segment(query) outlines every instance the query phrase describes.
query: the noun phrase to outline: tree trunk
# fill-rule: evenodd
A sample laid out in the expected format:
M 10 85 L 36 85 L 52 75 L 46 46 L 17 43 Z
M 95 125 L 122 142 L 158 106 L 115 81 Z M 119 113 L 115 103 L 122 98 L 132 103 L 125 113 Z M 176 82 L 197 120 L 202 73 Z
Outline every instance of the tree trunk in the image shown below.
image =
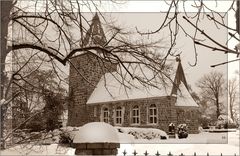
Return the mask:
M 6 75 L 4 71 L 5 71 L 5 65 L 6 57 L 9 52 L 9 50 L 7 47 L 7 41 L 8 29 L 8 25 L 10 21 L 10 13 L 13 6 L 13 1 L 11 0 L 4 0 L 0 2 L 1 8 L 1 47 L 0 58 L 1 62 L 0 69 L 0 79 L 1 83 L 0 88 L 0 100 L 4 98 L 4 86 L 6 82 Z M 6 112 L 6 108 L 5 106 L 1 106 L 1 128 L 0 132 L 1 138 L 1 148 L 3 148 L 5 143 L 4 144 L 3 136 L 4 124 L 4 120 Z
M 230 114 L 231 118 L 233 121 L 234 123 L 235 119 L 234 121 L 233 110 L 233 105 L 230 101 Z
M 217 120 L 220 115 L 220 107 L 219 100 L 220 99 L 216 98 L 216 103 L 217 111 L 216 109 Z

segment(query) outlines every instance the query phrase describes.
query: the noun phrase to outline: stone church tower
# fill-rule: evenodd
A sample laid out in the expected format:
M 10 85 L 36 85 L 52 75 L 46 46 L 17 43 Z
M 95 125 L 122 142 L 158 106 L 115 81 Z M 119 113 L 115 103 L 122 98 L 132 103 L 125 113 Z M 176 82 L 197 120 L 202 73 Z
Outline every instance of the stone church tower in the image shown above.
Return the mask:
M 81 126 L 86 123 L 94 121 L 92 117 L 94 113 L 93 107 L 85 105 L 87 101 L 103 74 L 107 72 L 111 72 L 116 71 L 117 65 L 108 61 L 100 57 L 102 51 L 96 50 L 91 52 L 84 52 L 78 55 L 71 58 L 70 70 L 69 77 L 69 99 L 68 112 L 68 126 Z M 95 15 L 83 41 L 85 47 L 96 46 L 102 46 L 107 43 L 107 42 L 101 23 L 97 14 Z

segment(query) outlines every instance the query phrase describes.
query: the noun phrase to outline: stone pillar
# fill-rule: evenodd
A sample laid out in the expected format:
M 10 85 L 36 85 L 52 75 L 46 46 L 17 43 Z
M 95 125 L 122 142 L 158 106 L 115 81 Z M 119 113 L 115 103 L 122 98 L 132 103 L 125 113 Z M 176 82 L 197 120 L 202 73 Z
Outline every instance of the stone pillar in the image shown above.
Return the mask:
M 78 132 L 75 133 L 75 136 L 73 140 L 73 147 L 76 148 L 75 154 L 78 155 L 117 155 L 117 148 L 121 147 L 120 146 L 120 143 L 117 131 L 116 130 L 112 125 L 102 122 L 94 122 L 86 124 L 80 128 Z
M 74 142 L 73 147 L 76 148 L 75 155 L 117 155 L 117 148 L 120 148 L 120 143 L 75 143 Z

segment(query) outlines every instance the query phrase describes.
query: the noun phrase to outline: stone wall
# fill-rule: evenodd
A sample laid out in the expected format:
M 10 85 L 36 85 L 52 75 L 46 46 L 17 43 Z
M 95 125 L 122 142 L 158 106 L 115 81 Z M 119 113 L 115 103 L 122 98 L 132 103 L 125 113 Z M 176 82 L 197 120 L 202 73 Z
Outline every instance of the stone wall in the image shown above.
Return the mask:
M 84 124 L 89 122 L 91 120 L 87 114 L 92 112 L 91 108 L 86 107 L 86 103 L 89 97 L 102 76 L 104 74 L 107 72 L 111 72 L 116 71 L 117 65 L 109 62 L 108 61 L 98 57 L 98 56 L 92 53 L 88 52 L 77 56 L 72 58 L 71 60 L 72 64 L 70 64 L 69 85 L 69 103 L 68 110 L 69 108 L 68 119 L 68 125 L 71 126 L 80 126 Z
M 190 108 L 184 107 L 176 107 L 177 113 L 177 125 L 180 124 L 187 124 L 189 132 L 190 133 L 194 134 L 195 133 L 199 133 L 198 131 L 199 123 L 198 121 L 199 117 L 199 113 L 197 108 L 193 108 L 189 107 Z
M 174 123 L 177 127 L 178 124 L 187 124 L 189 132 L 190 134 L 198 133 L 198 125 L 199 127 L 198 117 L 199 113 L 197 108 L 178 107 L 175 104 L 176 97 L 167 96 L 165 97 L 151 98 L 147 99 L 143 99 L 124 101 L 111 102 L 107 103 L 95 104 L 91 104 L 87 105 L 89 112 L 87 112 L 89 118 L 91 122 L 97 122 L 101 121 L 101 111 L 103 107 L 105 107 L 109 108 L 110 112 L 110 119 L 109 123 L 114 126 L 131 127 L 153 128 L 157 128 L 166 131 L 164 132 L 168 132 L 168 126 L 170 123 Z M 152 104 L 156 104 L 158 113 L 158 123 L 155 125 L 148 124 L 148 115 L 147 111 L 149 107 Z M 119 106 L 120 106 L 124 108 L 124 121 L 122 125 L 116 125 L 114 121 L 114 110 Z M 131 114 L 132 108 L 137 104 L 140 108 L 140 125 L 132 124 L 131 118 Z M 94 114 L 94 108 L 96 112 Z
M 118 153 L 117 148 L 120 148 L 120 144 L 118 143 L 75 143 L 74 142 L 73 147 L 76 148 L 75 155 L 108 155 L 108 156 L 112 155 L 117 155 Z
M 163 97 L 143 99 L 142 99 L 123 101 L 119 101 L 106 103 L 98 104 L 91 104 L 87 105 L 89 111 L 93 111 L 91 112 L 87 112 L 86 114 L 90 119 L 92 121 L 101 121 L 101 112 L 103 107 L 107 107 L 110 111 L 109 119 L 110 119 L 109 123 L 112 125 L 117 126 L 129 127 L 156 128 L 163 130 L 167 132 L 168 132 L 168 126 L 171 122 L 176 124 L 177 122 L 176 112 L 175 105 L 175 97 L 167 96 Z M 157 108 L 158 116 L 158 123 L 154 125 L 148 123 L 148 109 L 151 104 L 156 104 Z M 116 125 L 114 121 L 115 117 L 114 116 L 114 110 L 119 106 L 120 106 L 124 108 L 124 120 L 122 124 L 123 125 Z M 138 105 L 140 109 L 140 124 L 132 124 L 131 115 L 132 108 L 136 105 Z M 91 113 L 95 110 L 95 114 Z

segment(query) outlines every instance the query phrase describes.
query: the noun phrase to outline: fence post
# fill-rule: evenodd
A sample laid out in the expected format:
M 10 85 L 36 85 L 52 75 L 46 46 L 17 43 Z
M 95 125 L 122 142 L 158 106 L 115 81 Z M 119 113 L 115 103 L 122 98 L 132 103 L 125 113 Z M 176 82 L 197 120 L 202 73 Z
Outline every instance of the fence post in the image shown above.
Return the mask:
M 73 147 L 76 148 L 75 155 L 117 155 L 118 150 L 116 149 L 120 147 L 120 145 L 117 133 L 114 127 L 108 124 L 104 123 L 96 122 L 92 122 L 94 123 L 89 123 L 81 127 L 77 133 L 76 134 L 73 141 Z M 102 134 L 100 135 L 96 135 L 96 132 L 97 131 L 91 130 L 95 128 L 96 126 L 98 133 Z M 111 136 L 111 138 L 109 137 L 107 136 Z

